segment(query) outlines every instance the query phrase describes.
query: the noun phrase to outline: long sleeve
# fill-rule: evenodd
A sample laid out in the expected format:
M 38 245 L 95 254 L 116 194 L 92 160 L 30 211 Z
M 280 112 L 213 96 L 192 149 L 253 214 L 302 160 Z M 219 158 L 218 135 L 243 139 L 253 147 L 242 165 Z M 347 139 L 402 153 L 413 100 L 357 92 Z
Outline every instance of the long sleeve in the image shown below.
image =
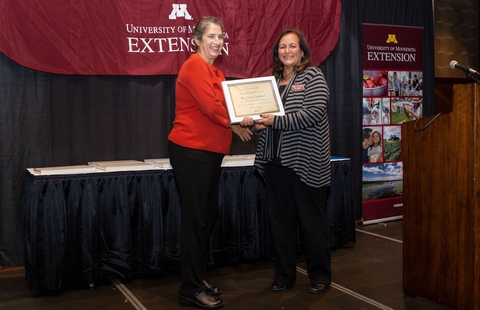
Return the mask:
M 176 84 L 176 105 L 174 125 L 168 139 L 177 144 L 187 147 L 221 153 L 228 154 L 230 150 L 232 134 L 221 83 L 225 78 L 222 72 L 216 68 L 208 64 L 198 55 L 194 53 L 185 63 L 182 67 L 179 73 Z
M 272 128 L 267 128 L 261 132 L 255 160 L 255 168 L 263 175 L 264 166 L 270 159 L 271 154 L 281 157 L 281 164 L 294 170 L 303 182 L 312 187 L 330 186 L 331 177 L 330 158 L 330 138 L 327 106 L 329 98 L 329 90 L 323 74 L 319 68 L 311 67 L 298 75 L 294 82 L 294 87 L 288 90 L 287 98 L 284 103 L 285 116 L 276 116 Z M 265 151 L 269 148 L 268 137 L 271 129 L 281 129 L 281 134 L 279 143 L 280 147 L 278 154 Z

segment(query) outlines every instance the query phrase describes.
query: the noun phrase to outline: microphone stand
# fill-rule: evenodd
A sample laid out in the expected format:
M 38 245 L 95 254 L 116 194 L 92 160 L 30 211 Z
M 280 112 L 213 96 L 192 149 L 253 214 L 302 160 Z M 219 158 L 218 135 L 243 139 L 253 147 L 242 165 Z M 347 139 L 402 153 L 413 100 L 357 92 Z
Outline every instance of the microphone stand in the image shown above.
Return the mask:
M 475 74 L 477 73 L 469 72 L 465 72 L 465 75 L 466 77 L 475 81 L 478 83 L 480 83 L 480 79 L 479 75 Z
M 436 118 L 442 114 L 443 113 L 437 113 L 424 127 L 420 128 L 417 127 L 417 122 L 418 124 L 419 119 L 416 120 L 414 124 L 414 130 L 417 132 L 423 131 L 424 130 L 430 126 L 435 120 Z M 480 83 L 480 74 L 472 72 L 465 72 L 465 76 L 470 79 L 474 80 L 476 83 Z

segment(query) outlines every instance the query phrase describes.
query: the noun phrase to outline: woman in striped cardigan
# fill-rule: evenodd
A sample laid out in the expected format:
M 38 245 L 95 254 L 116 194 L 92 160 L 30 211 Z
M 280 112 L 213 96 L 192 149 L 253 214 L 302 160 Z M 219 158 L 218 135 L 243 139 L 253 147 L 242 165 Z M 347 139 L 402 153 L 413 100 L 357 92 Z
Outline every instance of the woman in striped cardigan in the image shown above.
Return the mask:
M 307 42 L 300 30 L 292 28 L 284 31 L 275 42 L 271 53 L 274 64 L 273 73 L 276 77 L 285 112 L 285 116 L 262 115 L 262 119 L 255 122 L 254 130 L 260 135 L 255 160 L 255 167 L 265 179 L 269 220 L 275 251 L 275 268 L 274 281 L 270 287 L 271 291 L 281 291 L 293 287 L 296 277 L 297 235 L 298 226 L 302 235 L 307 266 L 307 270 L 311 283 L 309 292 L 313 294 L 323 293 L 329 288 L 331 281 L 331 258 L 329 238 L 329 229 L 326 213 L 327 192 L 331 178 L 330 155 L 330 139 L 327 106 L 329 95 L 329 89 L 323 74 L 319 68 L 311 65 L 311 53 Z

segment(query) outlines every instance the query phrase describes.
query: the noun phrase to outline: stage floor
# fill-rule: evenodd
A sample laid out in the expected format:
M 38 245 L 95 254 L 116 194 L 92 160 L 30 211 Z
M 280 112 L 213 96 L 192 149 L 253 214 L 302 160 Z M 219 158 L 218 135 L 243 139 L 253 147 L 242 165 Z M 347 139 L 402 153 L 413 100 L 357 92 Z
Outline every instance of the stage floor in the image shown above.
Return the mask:
M 343 309 L 431 309 L 439 310 L 447 308 L 423 298 L 411 298 L 403 294 L 402 283 L 402 220 L 364 226 L 356 225 L 356 243 L 351 247 L 339 248 L 332 252 L 333 283 L 331 289 L 324 294 L 312 295 L 307 292 L 310 283 L 305 270 L 306 266 L 302 255 L 298 256 L 297 282 L 293 289 L 283 292 L 273 292 L 269 290 L 273 274 L 273 262 L 269 260 L 232 263 L 225 265 L 214 265 L 209 269 L 208 276 L 211 282 L 222 288 L 222 298 L 224 302 L 224 309 L 259 309 L 263 310 L 278 309 L 320 309 L 324 310 Z M 163 309 L 167 310 L 184 309 L 178 302 L 179 276 L 177 272 L 170 272 L 163 275 L 137 277 L 126 280 L 103 280 L 90 289 L 87 285 L 69 286 L 60 291 L 31 291 L 25 280 L 25 270 L 21 268 L 13 268 L 0 271 L 0 309 L 56 310 L 61 309 L 75 310 L 96 309 Z

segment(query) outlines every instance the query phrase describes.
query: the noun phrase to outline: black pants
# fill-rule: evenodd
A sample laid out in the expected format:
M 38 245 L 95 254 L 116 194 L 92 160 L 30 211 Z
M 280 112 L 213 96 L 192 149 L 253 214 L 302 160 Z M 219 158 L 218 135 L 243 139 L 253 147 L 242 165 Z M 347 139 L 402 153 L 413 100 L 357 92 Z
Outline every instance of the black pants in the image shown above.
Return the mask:
M 326 210 L 327 187 L 315 188 L 309 186 L 302 182 L 292 169 L 276 165 L 267 164 L 265 168 L 266 191 L 269 221 L 275 252 L 275 270 L 274 281 L 291 283 L 296 281 L 297 235 L 299 227 L 302 237 L 307 266 L 307 272 L 312 284 L 330 284 L 332 275 L 331 268 L 331 257 L 329 237 L 329 229 Z
M 206 257 L 209 246 L 212 229 L 217 215 L 219 191 L 219 181 L 221 165 L 224 154 L 188 148 L 169 142 L 169 155 L 174 174 L 179 196 L 181 214 L 180 243 L 180 270 L 182 283 L 180 290 L 180 294 L 192 294 L 206 290 L 201 281 L 205 279 L 206 265 Z

